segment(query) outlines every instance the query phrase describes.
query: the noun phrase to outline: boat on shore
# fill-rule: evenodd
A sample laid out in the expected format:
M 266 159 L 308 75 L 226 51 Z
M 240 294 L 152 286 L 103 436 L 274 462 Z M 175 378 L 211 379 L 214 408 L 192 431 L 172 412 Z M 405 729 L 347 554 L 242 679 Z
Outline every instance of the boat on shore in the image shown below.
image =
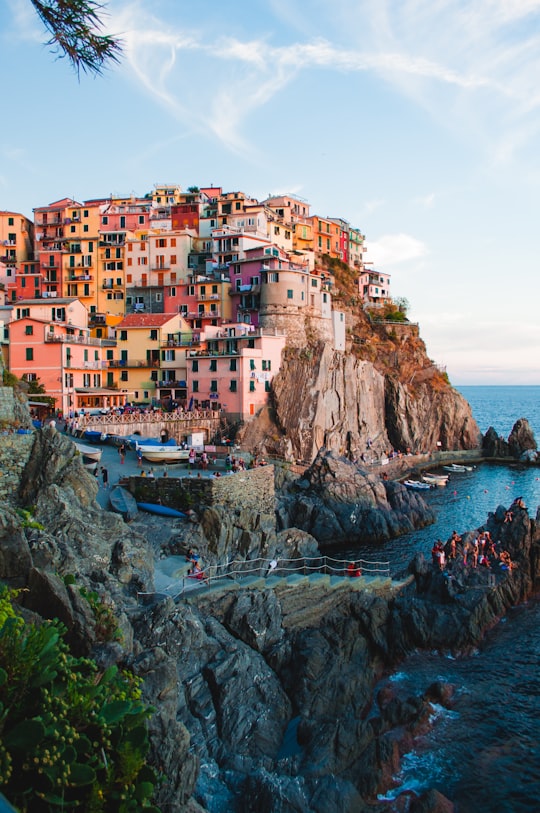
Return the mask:
M 88 461 L 92 461 L 98 463 L 101 459 L 102 453 L 102 449 L 90 446 L 87 446 L 80 443 L 74 441 L 74 445 L 78 451 L 83 457 L 88 459 Z
M 111 508 L 114 512 L 120 514 L 126 522 L 130 521 L 135 518 L 138 513 L 138 508 L 137 503 L 133 495 L 126 489 L 121 486 L 115 486 L 110 492 L 109 497 Z
M 96 443 L 105 442 L 107 439 L 107 434 L 99 431 L 91 430 L 84 430 L 83 435 L 84 439 L 91 443 Z
M 187 514 L 174 508 L 157 503 L 137 502 L 136 504 L 139 509 L 147 512 L 163 516 L 181 518 L 187 518 Z
M 142 444 L 137 444 L 136 448 L 148 462 L 157 463 L 164 462 L 171 463 L 187 461 L 189 457 L 189 450 L 179 446 L 168 445 Z

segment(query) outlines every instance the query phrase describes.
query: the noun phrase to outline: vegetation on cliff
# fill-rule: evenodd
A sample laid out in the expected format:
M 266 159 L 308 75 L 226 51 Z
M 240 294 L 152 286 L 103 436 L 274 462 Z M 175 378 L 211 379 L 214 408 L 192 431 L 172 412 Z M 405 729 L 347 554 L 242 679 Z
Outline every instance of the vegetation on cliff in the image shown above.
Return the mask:
M 132 810 L 159 811 L 151 803 L 156 781 L 155 772 L 145 764 L 149 744 L 146 723 L 153 710 L 142 703 L 139 682 L 135 676 L 114 666 L 100 672 L 91 658 L 73 658 L 63 638 L 65 627 L 58 621 L 25 622 L 14 601 L 16 594 L 0 586 L 0 788 L 7 799 L 21 811 L 84 810 L 90 813 L 123 813 Z

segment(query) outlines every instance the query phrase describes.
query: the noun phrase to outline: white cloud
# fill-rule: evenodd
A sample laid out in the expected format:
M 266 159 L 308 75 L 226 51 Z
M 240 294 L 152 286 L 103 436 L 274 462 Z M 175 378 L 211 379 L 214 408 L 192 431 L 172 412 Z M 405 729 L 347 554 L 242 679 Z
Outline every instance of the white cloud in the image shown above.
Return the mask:
M 374 241 L 368 240 L 367 247 L 369 259 L 382 267 L 386 267 L 418 259 L 425 256 L 429 253 L 427 246 L 424 243 L 413 236 L 401 233 L 402 234 L 385 235 Z

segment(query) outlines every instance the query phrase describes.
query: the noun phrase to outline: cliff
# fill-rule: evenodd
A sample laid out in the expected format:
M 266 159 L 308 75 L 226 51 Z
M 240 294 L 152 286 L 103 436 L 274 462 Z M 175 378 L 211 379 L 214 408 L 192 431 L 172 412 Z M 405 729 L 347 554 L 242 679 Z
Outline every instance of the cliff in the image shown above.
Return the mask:
M 164 775 L 156 802 L 165 810 L 248 811 L 353 811 L 389 809 L 377 799 L 399 767 L 400 755 L 415 734 L 429 725 L 432 701 L 449 702 L 443 686 L 434 698 L 432 687 L 415 697 L 372 697 L 377 678 L 417 647 L 465 652 L 472 647 L 507 607 L 526 599 L 540 573 L 540 531 L 525 509 L 515 507 L 513 523 L 505 523 L 502 505 L 489 516 L 485 526 L 519 566 L 497 576 L 491 587 L 487 569 L 470 570 L 458 562 L 451 589 L 443 573 L 421 559 L 413 563 L 410 576 L 399 583 L 368 577 L 349 579 L 324 576 L 260 579 L 241 585 L 228 579 L 175 600 L 148 596 L 144 605 L 138 596 L 153 590 L 155 548 L 144 536 L 95 503 L 96 483 L 85 471 L 70 441 L 51 428 L 36 433 L 34 447 L 21 477 L 17 501 L 34 519 L 3 503 L 0 509 L 0 579 L 20 588 L 23 607 L 42 617 L 61 617 L 68 629 L 72 649 L 94 657 L 103 669 L 114 663 L 132 670 L 143 679 L 143 697 L 157 709 L 150 723 L 153 763 Z M 264 533 L 249 535 L 261 526 L 260 501 L 255 494 L 234 513 L 209 506 L 204 533 L 210 544 L 233 544 L 234 552 L 252 559 L 275 533 L 266 512 Z M 119 621 L 122 641 L 107 641 L 79 587 L 94 590 Z M 390 498 L 382 483 L 369 485 L 381 502 Z M 336 481 L 332 499 L 345 497 Z M 176 543 L 177 529 L 171 524 L 171 545 Z M 318 486 L 315 466 L 311 484 Z M 351 479 L 342 488 L 355 487 Z
M 322 447 L 354 460 L 364 455 L 382 456 L 392 449 L 412 452 L 479 448 L 481 441 L 481 434 L 466 401 L 426 357 L 422 342 L 417 337 L 406 335 L 397 347 L 388 339 L 376 343 L 376 353 L 384 360 L 389 352 L 392 366 L 363 358 L 353 348 L 347 352 L 336 351 L 327 343 L 317 342 L 301 348 L 290 346 L 286 349 L 280 371 L 273 381 L 272 404 L 240 431 L 240 443 L 264 454 L 274 454 L 311 463 Z M 366 345 L 360 345 L 361 352 L 367 353 Z

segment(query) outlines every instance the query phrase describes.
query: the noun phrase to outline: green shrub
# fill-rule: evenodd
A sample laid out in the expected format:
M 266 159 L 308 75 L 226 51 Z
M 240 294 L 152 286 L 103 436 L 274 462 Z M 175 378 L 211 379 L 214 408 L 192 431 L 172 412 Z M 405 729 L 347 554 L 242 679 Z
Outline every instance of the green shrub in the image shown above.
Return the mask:
M 63 639 L 65 629 L 59 621 L 44 622 L 39 626 L 25 623 L 12 601 L 14 594 L 1 586 L 0 591 L 0 792 L 22 813 L 42 813 L 77 810 L 87 813 L 125 813 L 142 810 L 160 813 L 151 803 L 157 778 L 145 761 L 149 745 L 146 722 L 153 710 L 142 703 L 138 678 L 113 666 L 101 673 L 90 659 L 73 657 Z

